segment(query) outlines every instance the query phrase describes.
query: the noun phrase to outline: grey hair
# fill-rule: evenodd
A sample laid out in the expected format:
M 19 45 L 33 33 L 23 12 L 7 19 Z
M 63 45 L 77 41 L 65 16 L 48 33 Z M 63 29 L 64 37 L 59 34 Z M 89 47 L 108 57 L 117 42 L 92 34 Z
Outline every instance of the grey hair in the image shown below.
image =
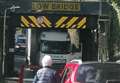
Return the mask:
M 43 67 L 48 66 L 52 66 L 53 61 L 52 60 L 51 56 L 49 55 L 45 55 L 42 59 L 42 65 Z

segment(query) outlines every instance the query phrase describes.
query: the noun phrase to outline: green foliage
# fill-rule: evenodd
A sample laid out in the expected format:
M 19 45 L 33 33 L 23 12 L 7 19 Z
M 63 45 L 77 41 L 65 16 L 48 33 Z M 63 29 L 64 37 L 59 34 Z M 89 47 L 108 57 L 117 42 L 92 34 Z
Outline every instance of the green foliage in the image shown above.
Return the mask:
M 113 56 L 112 58 L 117 56 L 116 55 L 119 51 L 120 53 L 120 0 L 111 0 L 112 9 L 111 16 L 112 17 L 111 22 L 110 35 L 110 48 L 111 50 L 109 51 L 113 52 L 112 55 L 113 53 L 112 57 Z M 120 56 L 119 54 L 117 57 Z
M 112 4 L 113 8 L 116 12 L 117 18 L 119 22 L 119 27 L 120 25 L 120 0 L 112 0 L 111 6 Z
M 113 2 L 116 3 L 119 7 L 120 5 L 120 0 L 111 0 L 112 4 Z

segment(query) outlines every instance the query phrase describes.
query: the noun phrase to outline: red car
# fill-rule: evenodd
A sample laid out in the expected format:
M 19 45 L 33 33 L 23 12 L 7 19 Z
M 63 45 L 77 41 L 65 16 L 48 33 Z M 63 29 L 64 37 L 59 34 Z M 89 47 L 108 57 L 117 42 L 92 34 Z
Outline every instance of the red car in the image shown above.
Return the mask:
M 73 61 L 66 63 L 66 65 L 62 73 L 62 78 L 61 83 L 120 83 L 120 64 L 111 62 L 99 63 L 101 62 L 83 62 L 82 64 L 81 60 L 73 60 Z

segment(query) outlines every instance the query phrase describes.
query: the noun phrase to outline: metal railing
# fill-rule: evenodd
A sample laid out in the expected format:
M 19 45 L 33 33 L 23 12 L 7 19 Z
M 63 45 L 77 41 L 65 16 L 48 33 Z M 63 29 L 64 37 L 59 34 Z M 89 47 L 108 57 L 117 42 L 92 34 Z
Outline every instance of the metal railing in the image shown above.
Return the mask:
M 37 2 L 42 1 L 68 1 L 81 2 L 110 2 L 110 0 L 31 0 L 34 2 L 35 1 L 39 1 Z

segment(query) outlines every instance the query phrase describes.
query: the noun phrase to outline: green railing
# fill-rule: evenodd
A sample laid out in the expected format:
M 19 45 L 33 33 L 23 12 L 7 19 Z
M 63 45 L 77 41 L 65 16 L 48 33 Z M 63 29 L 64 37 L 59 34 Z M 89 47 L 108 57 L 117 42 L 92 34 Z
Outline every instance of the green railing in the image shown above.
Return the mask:
M 71 1 L 74 2 L 72 1 L 77 2 L 110 2 L 110 0 L 31 0 L 34 1 Z

